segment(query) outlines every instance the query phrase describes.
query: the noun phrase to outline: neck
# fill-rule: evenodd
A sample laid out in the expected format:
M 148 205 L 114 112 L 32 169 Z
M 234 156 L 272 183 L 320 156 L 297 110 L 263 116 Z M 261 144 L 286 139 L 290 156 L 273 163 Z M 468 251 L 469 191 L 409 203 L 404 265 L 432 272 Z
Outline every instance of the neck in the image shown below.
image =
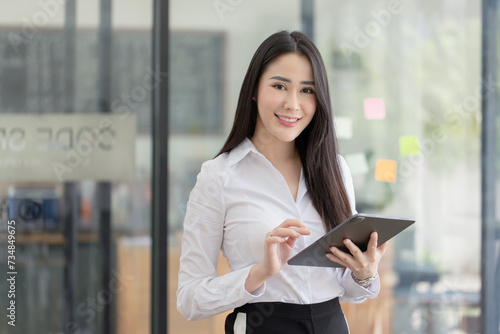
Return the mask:
M 295 147 L 295 142 L 284 142 L 277 139 L 273 138 L 273 140 L 264 140 L 259 136 L 255 134 L 251 139 L 252 142 L 259 152 L 262 154 L 273 164 L 286 161 L 300 159 L 299 155 Z

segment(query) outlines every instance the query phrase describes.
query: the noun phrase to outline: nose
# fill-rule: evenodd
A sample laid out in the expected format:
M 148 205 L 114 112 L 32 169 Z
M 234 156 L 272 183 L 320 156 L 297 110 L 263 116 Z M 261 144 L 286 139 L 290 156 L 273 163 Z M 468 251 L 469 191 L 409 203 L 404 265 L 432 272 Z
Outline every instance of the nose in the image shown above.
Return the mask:
M 299 110 L 299 104 L 300 106 L 299 99 L 297 93 L 291 92 L 289 94 L 288 93 L 284 102 L 284 109 L 286 110 L 295 111 Z

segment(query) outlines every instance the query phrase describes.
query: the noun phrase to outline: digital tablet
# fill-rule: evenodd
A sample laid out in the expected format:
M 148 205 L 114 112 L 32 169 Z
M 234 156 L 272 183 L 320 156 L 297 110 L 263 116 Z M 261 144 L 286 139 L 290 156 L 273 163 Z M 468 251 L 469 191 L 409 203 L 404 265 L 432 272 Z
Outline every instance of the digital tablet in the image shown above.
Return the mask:
M 378 233 L 378 245 L 381 245 L 414 223 L 416 220 L 405 218 L 384 216 L 368 214 L 355 214 L 330 231 L 312 244 L 288 260 L 288 264 L 293 265 L 309 266 L 332 267 L 343 267 L 343 266 L 328 259 L 325 254 L 330 252 L 330 247 L 334 246 L 345 252 L 349 252 L 346 246 L 344 245 L 343 240 L 347 238 L 354 242 L 362 251 L 366 251 L 371 233 L 375 231 Z

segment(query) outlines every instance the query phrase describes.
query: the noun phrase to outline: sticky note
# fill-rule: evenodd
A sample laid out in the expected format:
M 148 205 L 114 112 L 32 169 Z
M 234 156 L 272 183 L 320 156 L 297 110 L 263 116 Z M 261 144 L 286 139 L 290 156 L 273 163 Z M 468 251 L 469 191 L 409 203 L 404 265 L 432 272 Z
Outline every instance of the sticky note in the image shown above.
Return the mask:
M 377 181 L 388 182 L 395 182 L 397 174 L 397 162 L 393 160 L 384 160 L 382 159 L 377 161 L 376 166 L 375 174 L 375 178 Z
M 353 135 L 353 131 L 352 120 L 350 117 L 335 117 L 334 122 L 335 120 L 335 124 L 336 134 L 338 139 L 352 139 Z
M 418 154 L 420 153 L 420 149 L 418 137 L 416 136 L 401 136 L 399 139 L 400 154 L 404 157 L 407 156 Z
M 365 174 L 369 172 L 369 168 L 365 153 L 361 152 L 357 153 L 354 153 L 346 155 L 345 154 L 345 159 L 347 164 L 349 167 L 351 174 L 354 175 Z
M 365 118 L 369 120 L 380 120 L 385 119 L 386 115 L 385 107 L 385 103 L 383 99 L 379 98 L 365 98 L 364 101 L 364 110 Z

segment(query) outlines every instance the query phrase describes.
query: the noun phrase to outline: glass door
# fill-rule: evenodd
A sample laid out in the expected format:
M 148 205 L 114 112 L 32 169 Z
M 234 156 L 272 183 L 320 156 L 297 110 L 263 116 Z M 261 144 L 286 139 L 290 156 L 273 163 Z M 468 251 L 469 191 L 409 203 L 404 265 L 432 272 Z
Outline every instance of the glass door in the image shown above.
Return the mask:
M 353 333 L 477 333 L 481 331 L 481 181 L 481 91 L 494 96 L 495 83 L 481 78 L 481 1 L 343 1 L 305 0 L 294 2 L 201 1 L 194 7 L 181 1 L 171 1 L 172 53 L 171 58 L 172 76 L 170 91 L 174 92 L 170 107 L 171 123 L 170 148 L 171 161 L 169 228 L 169 296 L 175 295 L 185 204 L 202 162 L 213 157 L 219 151 L 232 123 L 238 92 L 252 53 L 264 38 L 276 31 L 298 29 L 310 33 L 324 58 L 329 75 L 336 127 L 341 153 L 346 159 L 353 175 L 358 212 L 414 217 L 417 224 L 392 241 L 380 269 L 382 289 L 377 299 L 342 305 Z M 169 310 L 169 327 L 172 332 L 214 333 L 222 329 L 224 315 L 189 323 L 177 312 L 172 298 Z M 219 274 L 228 271 L 227 262 L 221 257 L 219 263 Z M 195 80 L 181 71 L 192 71 L 198 75 Z M 198 99 L 203 100 L 202 107 L 196 107 Z M 191 66 L 181 67 L 181 61 Z
M 152 1 L 113 2 L 105 0 L 83 2 L 54 0 L 13 3 L 2 0 L 0 20 L 0 269 L 11 280 L 0 283 L 0 316 L 8 321 L 0 321 L 0 333 L 144 333 L 150 332 L 151 280 L 151 172 L 152 168 L 151 101 L 152 91 L 163 78 L 152 67 Z

